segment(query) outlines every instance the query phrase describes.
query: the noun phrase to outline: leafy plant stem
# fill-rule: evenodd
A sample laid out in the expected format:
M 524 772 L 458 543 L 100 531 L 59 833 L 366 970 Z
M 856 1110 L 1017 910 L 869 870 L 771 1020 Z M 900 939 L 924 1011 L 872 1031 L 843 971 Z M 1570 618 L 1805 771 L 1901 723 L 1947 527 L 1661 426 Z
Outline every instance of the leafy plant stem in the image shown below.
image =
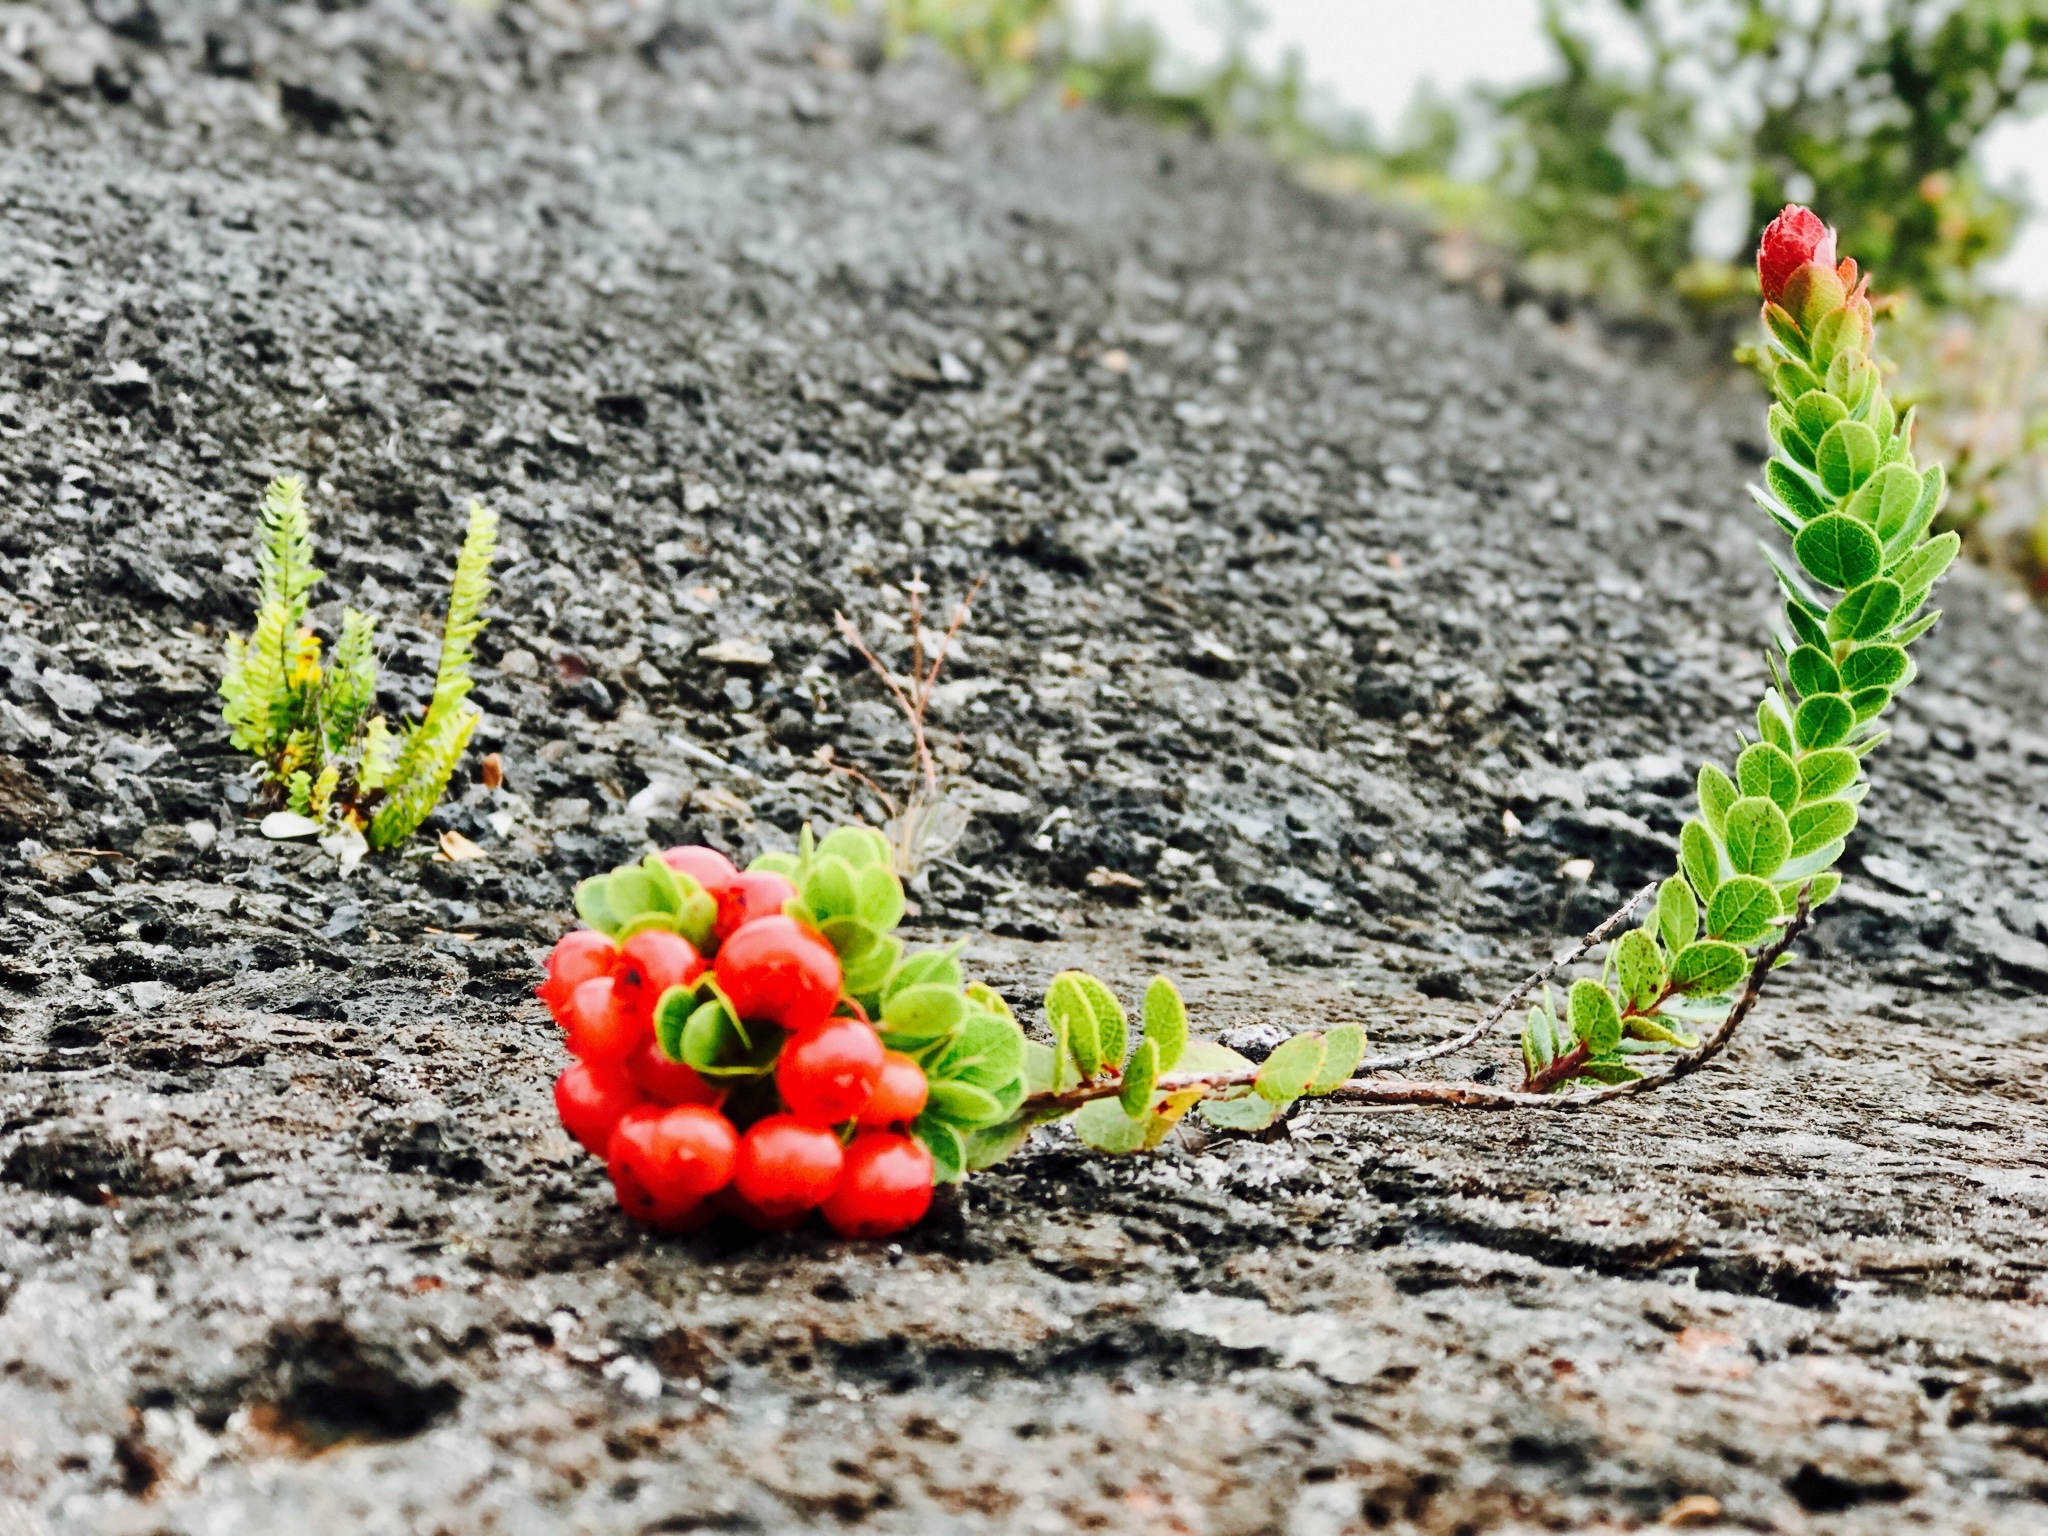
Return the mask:
M 1636 892 L 1629 900 L 1588 933 L 1571 950 L 1552 959 L 1509 991 L 1488 1014 L 1466 1031 L 1419 1050 L 1365 1059 L 1356 1070 L 1358 1075 L 1400 1070 L 1468 1048 L 1493 1030 L 1528 994 L 1612 936 L 1645 900 L 1653 896 L 1658 887 L 1653 883 Z

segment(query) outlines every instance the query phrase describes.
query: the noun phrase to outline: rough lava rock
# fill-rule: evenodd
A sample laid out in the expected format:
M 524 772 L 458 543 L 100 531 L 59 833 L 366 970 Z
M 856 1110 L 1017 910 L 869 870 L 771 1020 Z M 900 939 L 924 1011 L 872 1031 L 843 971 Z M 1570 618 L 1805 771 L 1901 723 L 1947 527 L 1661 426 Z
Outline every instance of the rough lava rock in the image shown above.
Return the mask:
M 707 838 L 744 857 L 862 806 L 818 754 L 888 775 L 907 736 L 831 622 L 844 609 L 899 663 L 905 588 L 920 571 L 937 610 L 990 577 L 934 709 L 942 757 L 977 809 L 965 842 L 918 889 L 919 921 L 1025 1007 L 1061 966 L 1178 978 L 1205 1033 L 1358 1018 L 1386 1048 L 1439 1034 L 1666 863 L 1699 754 L 1726 754 L 1760 687 L 1772 596 L 1742 485 L 1763 456 L 1756 397 L 1695 359 L 1445 281 L 1415 229 L 1214 147 L 1039 102 L 996 114 L 946 63 L 765 3 L 288 6 L 50 1 L 0 28 L 0 495 L 0 1502 L 36 1531 L 1456 1531 L 1612 1528 L 1715 1518 L 1747 1530 L 2039 1532 L 2047 1518 L 2048 634 L 1964 570 L 1884 751 L 1840 899 L 1725 1061 L 1671 1093 L 1575 1119 L 1306 1109 L 1259 1140 L 1182 1137 L 1155 1157 L 1109 1162 L 1051 1135 L 889 1246 L 636 1232 L 550 1115 L 558 1034 L 527 993 L 576 879 L 654 843 Z M 310 479 L 329 630 L 345 598 L 383 617 L 388 709 L 420 705 L 463 503 L 481 494 L 505 515 L 501 580 L 478 693 L 501 783 L 468 769 L 415 848 L 342 874 L 316 845 L 265 842 L 211 694 L 224 634 L 248 623 L 254 498 L 282 470 Z M 1504 1036 L 1445 1066 L 1483 1073 L 1511 1060 Z M 434 860 L 444 830 L 487 856 Z

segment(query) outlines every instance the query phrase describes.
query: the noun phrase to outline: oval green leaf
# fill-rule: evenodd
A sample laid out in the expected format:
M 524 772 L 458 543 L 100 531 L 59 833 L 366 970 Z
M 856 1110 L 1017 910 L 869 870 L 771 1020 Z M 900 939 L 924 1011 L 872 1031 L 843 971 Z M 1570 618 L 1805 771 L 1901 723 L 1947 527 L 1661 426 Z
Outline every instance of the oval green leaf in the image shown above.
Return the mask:
M 1300 1097 L 1320 1072 L 1325 1052 L 1321 1036 L 1313 1033 L 1296 1034 L 1277 1047 L 1260 1067 L 1254 1085 L 1256 1093 L 1263 1098 L 1276 1103 L 1286 1103 Z
M 1739 946 L 1752 944 L 1768 932 L 1772 922 L 1779 916 L 1779 903 L 1774 889 L 1767 881 L 1747 874 L 1734 876 L 1717 891 L 1708 908 L 1707 929 L 1709 936 Z
M 1827 586 L 1845 590 L 1862 584 L 1881 573 L 1882 549 L 1874 532 L 1861 521 L 1842 513 L 1831 513 L 1809 522 L 1794 539 L 1794 555 L 1809 573 Z
M 1684 996 L 1711 996 L 1725 992 L 1739 981 L 1746 971 L 1748 961 L 1743 951 L 1731 943 L 1710 939 L 1696 942 L 1675 956 L 1672 968 L 1673 989 Z
M 1569 1015 L 1574 1039 L 1596 1056 L 1612 1052 L 1622 1036 L 1620 1012 L 1613 997 L 1599 981 L 1583 978 L 1574 982 L 1569 994 Z
M 1836 746 L 1846 738 L 1856 723 L 1854 709 L 1846 698 L 1838 694 L 1824 694 L 1805 699 L 1798 708 L 1794 723 L 1795 735 L 1802 752 L 1812 752 Z
M 1724 842 L 1730 864 L 1736 873 L 1768 877 L 1782 865 L 1790 849 L 1791 837 L 1786 816 L 1771 800 L 1753 796 L 1742 798 L 1729 812 Z

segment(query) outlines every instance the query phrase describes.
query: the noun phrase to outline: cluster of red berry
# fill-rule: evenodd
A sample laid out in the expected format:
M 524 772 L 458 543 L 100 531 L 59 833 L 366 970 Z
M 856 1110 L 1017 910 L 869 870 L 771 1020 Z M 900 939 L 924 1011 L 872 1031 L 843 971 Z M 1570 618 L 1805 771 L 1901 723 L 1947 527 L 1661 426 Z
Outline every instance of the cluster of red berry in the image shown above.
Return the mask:
M 553 948 L 539 995 L 565 1030 L 567 1047 L 577 1059 L 556 1081 L 555 1100 L 564 1128 L 590 1152 L 606 1158 L 621 1209 L 637 1220 L 671 1230 L 692 1230 L 722 1211 L 768 1231 L 794 1228 L 815 1208 L 841 1236 L 871 1238 L 897 1233 L 922 1218 L 932 1200 L 935 1166 L 926 1146 L 903 1130 L 926 1106 L 925 1071 L 909 1056 L 890 1050 L 843 989 L 839 956 L 825 938 L 783 912 L 797 890 L 782 874 L 738 870 L 715 849 L 670 848 L 661 859 L 716 901 L 716 917 L 705 953 L 666 927 L 646 927 L 619 942 L 589 929 L 568 933 Z M 654 1024 L 658 1006 L 671 989 L 695 987 L 708 972 L 725 1004 L 744 1025 L 783 1031 L 769 1093 L 764 1082 L 740 1092 L 720 1086 L 664 1052 Z

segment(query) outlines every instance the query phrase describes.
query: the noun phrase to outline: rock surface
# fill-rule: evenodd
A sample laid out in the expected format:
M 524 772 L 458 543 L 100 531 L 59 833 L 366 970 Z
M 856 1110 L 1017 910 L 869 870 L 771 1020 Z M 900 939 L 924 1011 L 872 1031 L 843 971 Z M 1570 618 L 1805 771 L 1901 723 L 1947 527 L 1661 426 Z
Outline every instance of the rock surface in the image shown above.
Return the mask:
M 1698 755 L 1725 751 L 1761 684 L 1772 595 L 1740 484 L 1763 454 L 1753 397 L 1610 336 L 1444 283 L 1413 230 L 1197 144 L 1040 105 L 997 116 L 949 69 L 766 6 L 508 4 L 497 13 L 112 2 L 25 10 L 0 38 L 0 295 L 9 316 L 0 388 L 0 1500 L 24 1531 L 1492 1531 L 1715 1523 L 1751 1530 L 2037 1532 L 2048 1518 L 2048 722 L 2048 633 L 1966 570 L 1885 749 L 1842 897 L 1724 1063 L 1666 1095 L 1585 1117 L 1305 1111 L 1264 1141 L 1185 1138 L 1155 1157 L 1109 1162 L 1049 1134 L 893 1246 L 637 1233 L 551 1118 L 558 1036 L 527 993 L 576 880 L 648 845 L 703 837 L 745 855 L 871 807 L 818 754 L 890 775 L 908 738 L 830 622 L 842 608 L 900 665 L 906 587 L 921 570 L 935 615 L 989 574 L 936 706 L 941 752 L 978 812 L 920 896 L 920 921 L 1025 1008 L 1061 966 L 1178 978 L 1208 1033 L 1357 1017 L 1381 1046 L 1432 1038 L 1666 864 Z M 503 784 L 464 778 L 411 852 L 342 875 L 316 847 L 264 841 L 210 696 L 222 637 L 248 622 L 254 496 L 287 469 L 312 481 L 328 626 L 344 597 L 384 619 L 389 708 L 417 707 L 431 680 L 435 610 L 468 496 L 503 510 L 506 554 L 479 695 Z M 1470 1073 L 1513 1055 L 1503 1038 L 1447 1065 Z M 488 856 L 430 860 L 444 830 Z

